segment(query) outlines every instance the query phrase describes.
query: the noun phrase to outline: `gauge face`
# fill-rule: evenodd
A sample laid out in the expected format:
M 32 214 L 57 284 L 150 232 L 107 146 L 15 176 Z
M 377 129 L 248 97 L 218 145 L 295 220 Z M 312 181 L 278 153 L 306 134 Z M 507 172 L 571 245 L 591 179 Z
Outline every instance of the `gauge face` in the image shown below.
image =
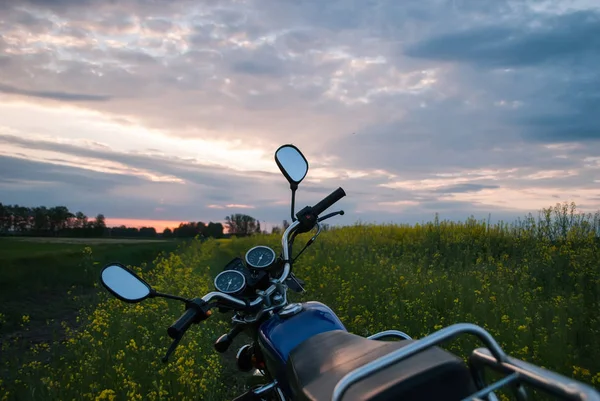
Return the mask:
M 256 246 L 248 251 L 246 254 L 246 261 L 248 265 L 252 268 L 258 269 L 262 269 L 271 266 L 275 262 L 276 256 L 275 252 L 270 248 L 266 246 Z
M 238 271 L 234 270 L 226 270 L 217 275 L 214 282 L 216 289 L 224 293 L 229 294 L 234 294 L 240 292 L 244 289 L 246 284 L 246 280 L 244 275 Z

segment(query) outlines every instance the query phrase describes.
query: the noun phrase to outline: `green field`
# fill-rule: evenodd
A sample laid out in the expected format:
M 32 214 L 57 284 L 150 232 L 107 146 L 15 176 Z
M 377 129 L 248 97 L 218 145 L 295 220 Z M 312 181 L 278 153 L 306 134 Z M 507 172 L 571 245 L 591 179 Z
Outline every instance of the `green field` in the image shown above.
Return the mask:
M 155 241 L 94 239 L 34 238 L 0 238 L 0 341 L 3 357 L 11 360 L 11 366 L 0 366 L 0 377 L 6 378 L 12 376 L 12 365 L 22 362 L 23 357 L 30 360 L 23 352 L 33 344 L 43 344 L 65 336 L 61 321 L 76 327 L 77 312 L 83 306 L 89 306 L 97 304 L 97 280 L 100 269 L 103 264 L 113 260 L 120 260 L 125 263 L 138 265 L 144 262 L 151 262 L 162 252 L 171 252 L 177 248 L 177 242 Z
M 471 322 L 485 327 L 511 355 L 546 367 L 598 387 L 600 380 L 600 322 L 598 317 L 600 286 L 600 255 L 597 216 L 577 217 L 566 223 L 558 213 L 546 222 L 531 220 L 510 226 L 505 224 L 491 226 L 471 220 L 463 223 L 435 222 L 412 227 L 360 225 L 324 232 L 296 263 L 295 273 L 306 282 L 307 293 L 298 299 L 321 301 L 333 308 L 350 331 L 362 335 L 393 328 L 405 331 L 417 338 L 456 322 Z M 211 347 L 214 340 L 227 330 L 229 317 L 218 314 L 189 331 L 168 365 L 159 361 L 170 343 L 165 330 L 183 311 L 178 302 L 156 299 L 134 305 L 125 304 L 100 293 L 97 305 L 83 312 L 79 331 L 68 329 L 68 339 L 62 343 L 43 343 L 32 348 L 33 357 L 21 366 L 11 366 L 17 373 L 17 381 L 4 381 L 0 394 L 5 394 L 4 399 L 135 399 L 226 400 L 238 396 L 245 377 L 233 371 L 230 363 L 237 348 L 222 356 Z M 156 262 L 151 268 L 138 269 L 141 275 L 161 291 L 187 296 L 202 295 L 212 289 L 211 279 L 227 261 L 260 242 L 279 250 L 280 237 L 257 236 L 227 241 L 196 242 Z M 448 343 L 448 349 L 464 354 L 478 344 L 469 338 Z M 81 277 L 76 286 L 91 284 Z

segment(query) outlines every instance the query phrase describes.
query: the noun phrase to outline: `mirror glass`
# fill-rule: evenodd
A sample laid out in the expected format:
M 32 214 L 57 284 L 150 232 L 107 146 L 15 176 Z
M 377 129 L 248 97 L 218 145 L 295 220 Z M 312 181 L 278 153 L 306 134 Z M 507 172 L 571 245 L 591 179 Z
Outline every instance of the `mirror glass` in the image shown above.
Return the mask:
M 102 270 L 101 278 L 104 285 L 113 291 L 116 295 L 125 300 L 130 301 L 140 301 L 146 298 L 150 293 L 150 289 L 149 285 L 134 275 L 128 270 L 122 266 L 118 265 L 109 265 Z
M 279 167 L 282 172 L 290 182 L 298 184 L 304 179 L 308 171 L 308 162 L 298 149 L 289 145 L 285 145 L 278 149 L 275 155 L 276 160 Z

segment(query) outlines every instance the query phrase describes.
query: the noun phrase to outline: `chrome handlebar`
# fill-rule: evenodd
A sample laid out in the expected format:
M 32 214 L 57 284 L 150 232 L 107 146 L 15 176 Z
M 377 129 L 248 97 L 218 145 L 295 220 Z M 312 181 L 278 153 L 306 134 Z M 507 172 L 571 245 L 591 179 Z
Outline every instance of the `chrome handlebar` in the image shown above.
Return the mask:
M 282 236 L 282 241 L 283 259 L 285 262 L 283 272 L 279 278 L 274 281 L 277 283 L 282 283 L 286 280 L 289 275 L 291 271 L 291 265 L 289 259 L 290 259 L 289 250 L 289 236 L 296 228 L 300 223 L 299 221 L 295 221 L 286 229 Z
M 291 267 L 289 249 L 289 237 L 301 223 L 297 221 L 291 224 L 285 231 L 282 236 L 282 249 L 284 264 L 283 271 L 280 277 L 271 280 L 271 286 L 266 290 L 262 292 L 252 302 L 247 302 L 234 296 L 219 292 L 211 292 L 202 297 L 203 300 L 208 303 L 212 301 L 220 301 L 230 306 L 242 309 L 247 308 L 254 308 L 264 303 L 266 298 L 270 296 L 288 277 L 291 271 Z M 283 294 L 284 304 L 287 300 L 285 294 Z M 320 225 L 317 224 L 320 230 Z
M 232 304 L 232 306 L 246 307 L 248 305 L 243 300 L 239 299 L 227 294 L 219 292 L 211 292 L 202 297 L 202 301 L 203 300 L 208 303 L 214 300 L 225 301 L 225 303 Z

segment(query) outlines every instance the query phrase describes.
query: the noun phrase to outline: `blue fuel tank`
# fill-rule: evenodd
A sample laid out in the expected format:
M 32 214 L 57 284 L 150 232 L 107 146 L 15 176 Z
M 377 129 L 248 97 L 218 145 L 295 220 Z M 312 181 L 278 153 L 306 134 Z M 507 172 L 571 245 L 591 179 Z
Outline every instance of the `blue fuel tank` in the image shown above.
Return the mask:
M 259 327 L 258 340 L 265 359 L 266 367 L 282 386 L 284 391 L 288 392 L 285 376 L 287 359 L 289 354 L 294 348 L 307 339 L 319 333 L 334 330 L 342 330 L 347 331 L 341 321 L 331 309 L 320 302 L 311 301 L 300 304 L 303 310 L 291 316 L 285 318 L 276 313 Z

